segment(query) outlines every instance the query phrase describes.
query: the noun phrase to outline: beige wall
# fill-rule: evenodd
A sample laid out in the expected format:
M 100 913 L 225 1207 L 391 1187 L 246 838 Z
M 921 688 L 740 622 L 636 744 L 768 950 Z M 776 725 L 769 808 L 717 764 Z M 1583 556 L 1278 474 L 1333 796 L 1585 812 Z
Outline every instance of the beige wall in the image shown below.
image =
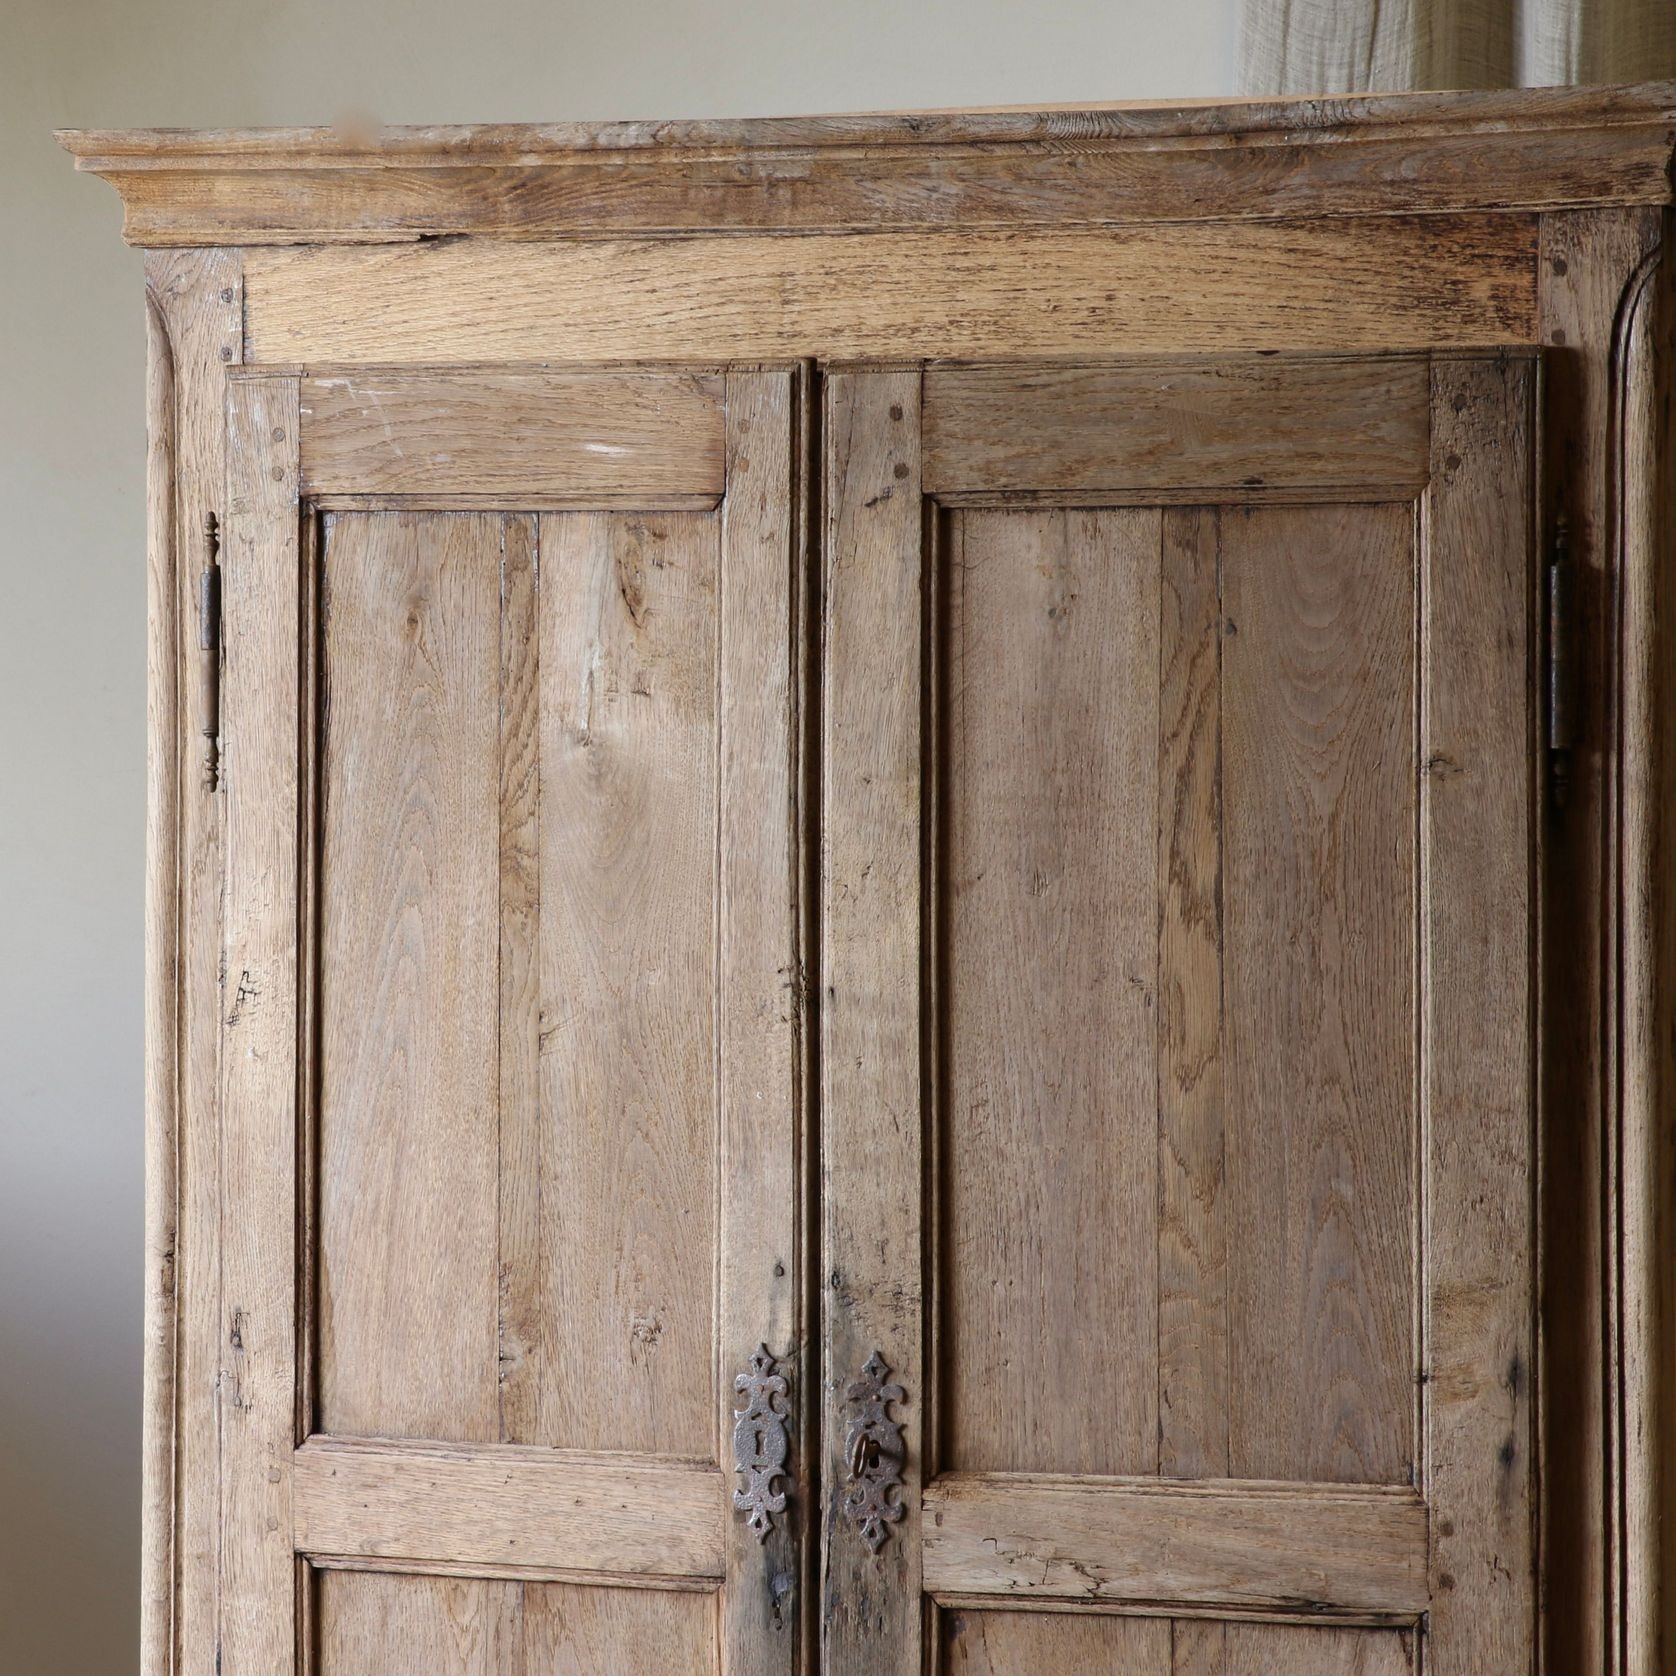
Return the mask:
M 133 1670 L 136 1625 L 141 1233 L 141 921 L 143 778 L 143 328 L 140 255 L 119 244 L 117 200 L 101 182 L 75 175 L 48 135 L 53 126 L 317 123 L 354 111 L 400 122 L 798 113 L 816 110 L 1218 95 L 1232 84 L 1233 0 L 857 0 L 485 0 L 218 0 L 0 0 L 0 287 L 5 353 L 0 379 L 0 1266 L 0 1672 L 7 1676 L 96 1676 Z

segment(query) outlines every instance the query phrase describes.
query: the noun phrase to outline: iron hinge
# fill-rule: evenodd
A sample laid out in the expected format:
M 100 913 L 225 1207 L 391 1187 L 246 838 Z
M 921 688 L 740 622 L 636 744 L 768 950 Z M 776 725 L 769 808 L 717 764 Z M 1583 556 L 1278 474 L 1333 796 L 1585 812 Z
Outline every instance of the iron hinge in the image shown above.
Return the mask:
M 1568 521 L 1563 513 L 1556 518 L 1547 568 L 1546 715 L 1550 794 L 1556 809 L 1564 809 L 1569 791 L 1572 752 L 1578 740 L 1580 634 L 1577 619 L 1577 574 L 1571 551 Z
M 216 790 L 220 776 L 220 717 L 221 609 L 221 573 L 218 561 L 219 529 L 216 513 L 207 513 L 203 530 L 203 566 L 198 579 L 198 641 L 199 649 L 198 694 L 199 731 L 204 741 L 204 770 L 207 789 Z

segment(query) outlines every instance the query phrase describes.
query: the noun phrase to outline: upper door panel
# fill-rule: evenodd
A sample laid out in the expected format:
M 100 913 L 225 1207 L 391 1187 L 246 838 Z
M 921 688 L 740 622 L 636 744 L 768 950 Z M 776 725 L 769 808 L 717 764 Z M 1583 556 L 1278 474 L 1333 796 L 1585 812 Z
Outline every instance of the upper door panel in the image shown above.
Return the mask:
M 779 1429 L 795 1434 L 802 1371 L 799 678 L 801 377 L 796 371 L 250 371 L 229 378 L 225 741 L 228 889 L 223 1181 L 229 1338 L 222 1460 L 223 1670 L 377 1676 L 422 1667 L 441 1676 L 557 1662 L 603 1672 L 790 1671 L 796 1656 L 800 1493 Z M 734 1509 L 737 1387 L 762 1345 L 784 1380 L 745 1442 L 770 1467 L 761 1535 Z
M 1532 359 L 1395 357 L 1198 360 L 833 374 L 828 392 L 823 1124 L 829 1385 L 827 1470 L 854 1470 L 839 1446 L 860 1427 L 884 1446 L 855 1500 L 900 1500 L 876 1557 L 859 1523 L 830 1523 L 826 1641 L 831 1670 L 918 1672 L 927 1634 L 950 1669 L 1194 1671 L 1406 1669 L 1419 1633 L 1438 1672 L 1530 1669 L 1535 1621 L 1532 1471 L 1533 845 Z M 848 1385 L 874 1350 L 891 1369 L 903 1441 L 859 1412 Z

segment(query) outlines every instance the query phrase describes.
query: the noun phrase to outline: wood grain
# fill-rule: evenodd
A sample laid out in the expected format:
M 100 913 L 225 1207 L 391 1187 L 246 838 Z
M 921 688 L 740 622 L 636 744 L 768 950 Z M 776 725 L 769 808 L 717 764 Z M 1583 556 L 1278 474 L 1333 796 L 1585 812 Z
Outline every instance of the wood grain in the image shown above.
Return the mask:
M 946 724 L 939 763 L 945 812 L 939 997 L 946 1024 L 941 1160 L 943 1466 L 952 1469 L 1113 1473 L 1151 1471 L 1157 1466 L 1156 860 L 1131 834 L 1150 830 L 1157 804 L 1159 512 L 962 512 L 953 523 L 945 580 Z
M 718 1578 L 722 1575 L 724 1487 L 719 1470 L 698 1463 L 596 1455 L 512 1445 L 467 1447 L 316 1436 L 305 1443 L 295 1456 L 296 1543 L 299 1553 L 373 1561 L 442 1562 L 476 1568 L 601 1573 L 667 1578 Z
M 950 1676 L 1038 1676 L 1049 1669 L 1057 1676 L 1109 1676 L 1120 1670 L 1124 1676 L 1172 1676 L 1170 1660 L 1171 1625 L 1163 1619 L 1102 1616 L 1043 1615 L 1020 1612 L 958 1610 L 940 1614 L 943 1668 Z
M 1016 1474 L 944 1474 L 926 1489 L 925 1577 L 927 1590 L 940 1594 L 998 1593 L 1013 1599 L 1101 1599 L 1172 1605 L 1211 1603 L 1227 1609 L 1254 1607 L 1413 1617 L 1427 1610 L 1427 1516 L 1419 1495 L 1390 1490 L 1353 1492 L 1329 1485 L 1165 1482 L 1149 1479 L 1042 1478 Z
M 297 452 L 297 380 L 259 377 L 231 381 L 228 388 L 224 750 L 226 863 L 220 1178 L 223 1318 L 220 1375 L 219 1655 L 223 1676 L 269 1676 L 292 1665 L 296 1635 L 296 1570 L 291 1541 L 291 1457 L 297 1429 L 296 1296 L 299 778 L 296 742 L 299 710 Z
M 1667 202 L 1672 91 L 1658 85 L 1569 95 L 1433 95 L 1425 102 L 1378 99 L 837 116 L 730 121 L 395 128 L 364 136 L 321 129 L 61 132 L 60 141 L 123 194 L 126 237 L 145 244 L 406 239 L 464 232 L 503 238 L 750 228 L 803 232 L 838 227 L 999 226 L 1523 206 L 1609 201 Z
M 554 1584 L 525 1586 L 523 1614 L 523 1651 L 525 1676 L 698 1676 L 717 1669 L 716 1605 L 713 1597 L 669 1591 L 583 1588 Z
M 1609 1509 L 1620 1502 L 1627 1483 L 1610 1393 L 1617 1335 L 1611 1268 L 1602 1258 L 1614 1243 L 1613 1208 L 1620 1191 L 1619 1164 L 1609 1140 L 1617 1120 L 1616 950 L 1624 921 L 1616 861 L 1614 772 L 1617 680 L 1582 680 L 1578 693 L 1580 748 L 1570 753 L 1567 800 L 1542 823 L 1542 923 L 1541 1220 L 1544 1255 L 1541 1320 L 1542 1546 L 1547 1588 L 1568 1608 L 1543 1614 L 1549 1669 L 1624 1676 L 1608 1627 L 1621 1599 L 1619 1573 L 1609 1553 Z M 1545 216 L 1539 270 L 1543 352 L 1542 488 L 1549 524 L 1563 511 L 1579 579 L 1577 637 L 1590 667 L 1609 671 L 1617 656 L 1612 603 L 1621 585 L 1613 508 L 1621 498 L 1620 461 L 1645 419 L 1620 410 L 1621 322 L 1626 295 L 1663 235 L 1658 212 L 1608 209 Z
M 173 1366 L 165 1361 L 160 1327 L 146 1377 L 152 1471 L 163 1468 L 154 1447 L 170 1439 L 173 1516 L 144 1525 L 141 1596 L 152 1604 L 142 1632 L 142 1676 L 173 1676 L 176 1669 L 203 1667 L 214 1658 L 219 1505 L 216 1411 L 221 1354 L 219 1149 L 222 925 L 222 801 L 204 782 L 204 747 L 192 706 L 182 701 L 200 658 L 195 623 L 201 533 L 209 511 L 226 508 L 224 369 L 241 356 L 242 259 L 236 251 L 202 250 L 147 258 L 146 297 L 166 330 L 172 378 L 168 484 L 152 484 L 163 496 L 147 540 L 168 539 L 165 550 L 148 546 L 148 566 L 167 565 L 168 605 L 159 598 L 148 659 L 148 844 L 148 964 L 148 984 L 168 980 L 174 1001 L 148 996 L 147 1055 L 147 1246 L 156 1258 L 147 1283 L 167 1310 Z M 172 774 L 176 794 L 162 810 L 164 779 Z M 172 1654 L 158 1643 L 172 1629 Z M 154 809 L 167 826 L 150 827 Z
M 1221 522 L 1224 628 L 1222 674 L 1225 1058 L 1229 1195 L 1231 1382 L 1229 1468 L 1238 1476 L 1372 1483 L 1409 1483 L 1415 1472 L 1414 1222 L 1415 584 L 1413 513 L 1405 506 L 1224 511 Z
M 821 1541 L 821 1652 L 830 1676 L 920 1676 L 923 1661 L 919 1500 L 926 1401 L 922 1277 L 921 825 L 923 781 L 921 674 L 922 513 L 919 477 L 919 372 L 839 373 L 827 378 L 824 416 L 823 797 L 825 809 L 843 808 L 847 818 L 826 821 L 822 839 L 821 1182 L 825 1404 L 822 1420 L 824 1482 L 844 1482 L 845 1389 L 876 1350 L 908 1395 L 897 1407 L 907 1452 L 900 1501 L 906 1513 L 874 1556 L 828 1495 Z
M 317 1580 L 321 1676 L 356 1676 L 383 1668 L 422 1672 L 429 1676 L 515 1676 L 521 1671 L 520 1592 L 517 1584 L 469 1579 L 427 1579 L 347 1572 L 325 1572 Z
M 717 1107 L 715 1084 L 718 520 L 712 515 L 575 513 L 541 517 L 541 1089 L 545 1144 L 541 1187 L 543 1348 L 536 1441 L 574 1448 L 611 1448 L 715 1458 L 718 1408 L 715 1306 Z
M 1424 1414 L 1427 1486 L 1434 1511 L 1430 1664 L 1444 1672 L 1527 1668 L 1536 1646 L 1532 1423 L 1534 1070 L 1531 900 L 1533 855 L 1532 548 L 1534 366 L 1523 360 L 1442 362 L 1433 377 L 1434 481 L 1427 500 L 1421 653 L 1427 674 L 1421 712 L 1421 860 L 1428 882 L 1421 922 L 1423 989 L 1421 1091 L 1427 1189 Z
M 733 1466 L 734 1380 L 765 1343 L 789 1381 L 787 1427 L 792 1453 L 779 1488 L 789 1503 L 764 1540 L 736 1512 L 727 1522 L 727 1584 L 719 1604 L 723 1670 L 793 1670 L 804 1645 L 804 1572 L 811 1535 L 818 1527 L 812 1491 L 810 1378 L 816 1365 L 805 1320 L 807 1125 L 804 1094 L 806 1035 L 802 892 L 807 869 L 799 734 L 806 651 L 804 539 L 796 508 L 807 468 L 799 446 L 805 381 L 789 370 L 730 372 L 727 382 L 727 496 L 722 513 L 718 648 L 719 813 L 718 1078 L 719 1128 L 719 1460 Z
M 385 1665 L 430 1676 L 651 1676 L 691 1676 L 714 1668 L 712 1603 L 702 1595 L 568 1585 L 432 1579 L 330 1569 L 320 1575 L 322 1676 L 357 1676 Z
M 1676 1047 L 1670 1026 L 1670 983 L 1676 967 L 1676 923 L 1668 884 L 1676 687 L 1669 674 L 1672 568 L 1667 530 L 1673 490 L 1666 339 L 1672 309 L 1672 270 L 1664 261 L 1645 267 L 1627 299 L 1620 340 L 1624 441 L 1621 497 L 1622 823 L 1625 894 L 1642 909 L 1626 926 L 1622 956 L 1623 1083 L 1619 1149 L 1622 1190 L 1616 1232 L 1621 1258 L 1619 1407 L 1626 1482 L 1621 1511 L 1624 1666 L 1657 1666 L 1676 1643 L 1676 1564 L 1661 1533 L 1676 1479 L 1676 1418 L 1669 1410 L 1676 1373 L 1671 1317 L 1676 1268 L 1671 1230 L 1676 1221 L 1676 1134 L 1670 1090 L 1676 1083 Z
M 543 1337 L 541 1258 L 544 1135 L 540 1059 L 541 1028 L 540 879 L 541 827 L 539 525 L 532 516 L 501 519 L 499 566 L 498 819 L 497 1206 L 499 1440 L 513 1443 L 537 1440 Z
M 1219 516 L 1212 508 L 1164 513 L 1161 552 L 1157 797 L 1157 1044 L 1158 1122 L 1157 1367 L 1158 1471 L 1185 1478 L 1228 1476 L 1230 1345 L 1223 1044 L 1222 895 L 1222 631 Z
M 1220 1621 L 1182 1619 L 1171 1623 L 1169 1676 L 1226 1676 L 1226 1637 L 1228 1625 Z
M 468 242 L 403 249 L 252 250 L 246 257 L 246 350 L 255 361 L 753 360 L 813 355 L 832 360 L 912 357 L 1009 358 L 1157 351 L 1316 348 L 1337 351 L 1532 341 L 1536 223 L 1527 217 L 1426 217 L 1337 222 L 1291 221 L 1233 228 L 1168 224 L 1116 233 L 960 233 L 769 238 L 744 234 L 691 240 L 503 245 Z
M 878 144 L 1008 143 L 1101 136 L 1159 142 L 1244 134 L 1322 134 L 1340 142 L 1349 131 L 1392 124 L 1416 134 L 1490 126 L 1513 130 L 1658 122 L 1674 105 L 1666 82 L 1635 85 L 1341 94 L 1336 96 L 1021 104 L 767 117 L 380 126 L 374 133 L 353 127 L 224 127 L 196 129 L 65 129 L 54 136 L 77 159 L 117 158 L 158 163 L 204 157 L 259 160 L 281 151 L 303 152 L 334 163 L 374 155 L 395 160 L 415 155 L 502 159 L 558 151 L 624 151 L 762 145 L 842 147 L 863 139 Z
M 1415 491 L 1423 484 L 1427 467 L 1428 377 L 1424 358 L 1209 358 L 1201 356 L 1024 370 L 1011 366 L 929 369 L 925 381 L 925 485 L 930 492 L 1032 490 L 1120 491 L 1237 486 L 1246 489 L 1353 486 Z
M 1331 1629 L 1311 1627 L 1232 1624 L 1226 1627 L 1226 1657 L 1221 1676 L 1270 1676 L 1283 1670 L 1287 1676 L 1411 1676 L 1416 1667 L 1418 1638 L 1410 1632 Z
M 719 494 L 723 486 L 722 380 L 714 376 L 678 374 L 552 373 L 503 369 L 390 371 L 357 368 L 340 371 L 312 370 L 303 381 L 303 488 L 308 493 L 465 495 L 533 500 L 570 496 L 633 495 L 640 504 L 655 504 L 663 494 Z
M 142 1676 L 168 1676 L 176 1640 L 174 1596 L 180 1354 L 178 1272 L 183 1116 L 181 1098 L 180 790 L 182 757 L 173 727 L 182 707 L 175 669 L 178 637 L 173 493 L 175 480 L 176 373 L 166 317 L 157 299 L 147 294 L 147 724 L 145 938 L 145 1198 L 144 1405 L 142 1450 L 142 1563 L 140 1611 L 140 1665 Z
M 319 1320 L 319 1426 L 341 1432 L 493 1442 L 500 1436 L 497 1360 L 499 733 L 500 518 L 496 515 L 346 514 L 328 520 L 323 561 L 325 731 L 322 762 Z

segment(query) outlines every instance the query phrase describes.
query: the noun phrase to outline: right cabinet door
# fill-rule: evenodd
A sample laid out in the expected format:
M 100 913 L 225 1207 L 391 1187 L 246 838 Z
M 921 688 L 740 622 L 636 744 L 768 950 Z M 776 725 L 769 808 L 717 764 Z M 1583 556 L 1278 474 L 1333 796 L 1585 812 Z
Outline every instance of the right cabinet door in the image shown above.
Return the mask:
M 822 876 L 822 1281 L 825 1340 L 823 1650 L 832 1676 L 1034 1676 L 1505 1675 L 1534 1669 L 1535 897 L 1541 818 L 1534 357 L 1488 353 L 834 370 L 826 389 Z

